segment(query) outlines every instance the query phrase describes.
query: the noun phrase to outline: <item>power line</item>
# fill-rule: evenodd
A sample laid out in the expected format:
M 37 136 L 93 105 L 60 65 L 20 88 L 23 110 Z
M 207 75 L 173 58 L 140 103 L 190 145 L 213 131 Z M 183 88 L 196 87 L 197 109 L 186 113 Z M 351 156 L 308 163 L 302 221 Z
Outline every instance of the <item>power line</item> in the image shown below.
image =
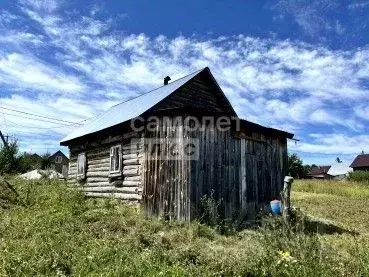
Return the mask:
M 59 137 L 45 134 L 27 133 L 21 132 L 14 132 L 14 135 L 12 136 L 19 137 L 29 138 L 27 137 L 37 138 L 41 137 L 48 138 L 52 139 L 59 140 L 62 136 Z
M 17 115 L 8 113 L 2 112 L 3 114 L 11 116 L 20 117 L 32 120 L 47 122 L 55 124 L 59 124 L 57 122 L 51 121 L 50 120 L 34 118 L 21 115 Z M 75 124 L 82 124 L 80 123 L 72 123 Z M 62 126 L 61 124 L 60 126 Z
M 18 110 L 4 107 L 0 106 L 0 108 L 11 111 L 19 113 L 33 116 L 46 119 L 53 120 L 61 122 L 69 123 L 74 124 L 80 124 L 82 123 L 68 121 L 52 117 L 40 115 L 31 113 Z
M 27 132 L 19 131 L 12 131 L 12 133 L 17 134 L 31 135 L 38 136 L 45 136 L 57 138 L 62 136 L 64 135 L 57 132 L 51 132 L 51 134 L 46 134 L 41 132 L 41 133 L 36 132 L 32 132 L 26 131 Z
M 64 124 L 53 127 L 41 127 L 31 126 L 19 124 L 9 120 L 7 120 L 7 124 L 8 123 L 12 124 L 9 126 L 14 126 L 14 127 L 18 126 L 21 127 L 34 129 L 47 130 L 51 130 L 60 128 L 69 127 L 75 127 L 75 124 L 70 124 L 64 125 Z

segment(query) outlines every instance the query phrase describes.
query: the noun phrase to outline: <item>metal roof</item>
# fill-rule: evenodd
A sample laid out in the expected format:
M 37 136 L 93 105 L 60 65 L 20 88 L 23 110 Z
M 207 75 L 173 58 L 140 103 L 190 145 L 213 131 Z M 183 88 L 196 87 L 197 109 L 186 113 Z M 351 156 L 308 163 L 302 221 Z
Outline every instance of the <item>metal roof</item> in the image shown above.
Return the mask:
M 359 154 L 354 160 L 350 166 L 351 167 L 353 168 L 358 167 L 368 167 L 369 165 L 369 154 Z
M 343 175 L 349 174 L 348 173 L 353 171 L 353 169 L 349 167 L 350 166 L 346 163 L 342 163 L 344 162 L 338 163 L 337 162 L 333 164 L 332 165 L 329 169 L 327 173 L 328 174 L 332 176 L 336 176 Z
M 116 105 L 97 117 L 89 120 L 86 124 L 75 130 L 60 141 L 62 143 L 84 136 L 88 134 L 94 133 L 119 124 L 131 119 L 139 116 L 161 101 L 186 83 L 204 70 L 209 68 L 204 68 L 170 83 L 132 99 L 128 100 Z
M 208 67 L 207 67 L 162 86 L 137 97 L 123 102 L 112 107 L 104 113 L 88 121 L 82 126 L 71 133 L 60 141 L 60 145 L 66 145 L 66 142 L 90 134 L 115 126 L 141 115 L 160 102 L 170 95 L 203 71 L 208 72 L 210 76 L 225 98 L 225 100 L 230 108 L 232 114 L 237 117 L 237 115 L 229 101 L 220 88 Z M 292 139 L 294 135 L 284 131 L 266 127 L 241 119 L 241 123 L 245 124 L 249 127 L 252 127 L 283 136 Z

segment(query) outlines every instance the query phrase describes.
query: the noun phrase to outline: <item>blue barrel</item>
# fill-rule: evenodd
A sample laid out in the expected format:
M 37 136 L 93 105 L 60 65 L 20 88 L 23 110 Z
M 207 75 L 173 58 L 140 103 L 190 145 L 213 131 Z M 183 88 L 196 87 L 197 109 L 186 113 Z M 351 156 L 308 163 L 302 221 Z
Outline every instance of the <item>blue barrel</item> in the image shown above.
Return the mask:
M 274 200 L 270 202 L 271 211 L 273 215 L 281 215 L 282 211 L 282 206 L 281 201 L 277 200 Z

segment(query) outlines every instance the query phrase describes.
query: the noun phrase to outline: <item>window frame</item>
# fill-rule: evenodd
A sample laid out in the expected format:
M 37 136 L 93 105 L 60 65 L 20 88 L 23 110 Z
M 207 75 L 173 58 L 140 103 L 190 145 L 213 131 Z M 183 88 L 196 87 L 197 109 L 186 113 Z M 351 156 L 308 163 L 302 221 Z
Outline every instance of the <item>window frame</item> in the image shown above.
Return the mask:
M 60 156 L 56 156 L 55 159 L 55 163 L 57 164 L 61 164 L 62 162 L 62 157 Z
M 109 174 L 117 174 L 122 172 L 123 156 L 122 150 L 122 146 L 119 144 L 110 147 L 109 164 Z M 114 161 L 114 165 L 112 162 L 112 158 L 115 157 L 115 149 L 118 149 L 118 168 L 119 169 L 115 170 L 116 164 L 116 158 Z
M 87 164 L 86 153 L 84 152 L 80 153 L 79 153 L 77 157 L 77 177 L 80 178 L 85 178 L 86 176 L 86 166 Z M 80 172 L 80 166 L 81 162 L 83 165 L 83 172 Z M 83 159 L 82 161 L 80 160 Z

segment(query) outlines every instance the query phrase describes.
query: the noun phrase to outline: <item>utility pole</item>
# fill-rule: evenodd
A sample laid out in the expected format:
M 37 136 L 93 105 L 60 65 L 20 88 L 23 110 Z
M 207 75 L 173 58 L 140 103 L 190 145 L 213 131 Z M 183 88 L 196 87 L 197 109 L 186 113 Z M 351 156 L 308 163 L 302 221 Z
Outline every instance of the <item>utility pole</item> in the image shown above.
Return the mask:
M 0 137 L 5 147 L 9 146 L 8 145 L 8 136 L 6 140 L 4 136 L 1 131 L 0 129 Z

